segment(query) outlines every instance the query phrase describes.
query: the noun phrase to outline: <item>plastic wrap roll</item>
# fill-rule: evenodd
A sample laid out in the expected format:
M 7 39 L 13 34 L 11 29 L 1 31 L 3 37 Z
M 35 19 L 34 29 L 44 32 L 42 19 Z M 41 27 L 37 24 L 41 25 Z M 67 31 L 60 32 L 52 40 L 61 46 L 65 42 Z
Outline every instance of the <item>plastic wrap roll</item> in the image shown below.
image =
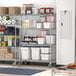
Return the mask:
M 17 22 L 15 20 L 11 20 L 11 23 L 14 24 Z
M 11 24 L 11 20 L 8 20 L 7 24 Z

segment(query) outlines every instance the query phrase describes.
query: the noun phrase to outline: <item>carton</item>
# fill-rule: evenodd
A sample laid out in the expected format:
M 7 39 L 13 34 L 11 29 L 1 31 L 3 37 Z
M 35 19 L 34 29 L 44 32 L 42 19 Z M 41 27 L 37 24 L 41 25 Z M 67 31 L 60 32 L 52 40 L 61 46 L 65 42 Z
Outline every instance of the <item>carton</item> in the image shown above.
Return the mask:
M 8 14 L 8 7 L 0 7 L 0 14 Z
M 0 53 L 10 53 L 11 52 L 11 48 L 5 47 L 0 47 Z
M 15 54 L 13 53 L 6 53 L 5 55 L 5 59 L 14 59 L 15 58 Z
M 21 8 L 19 7 L 9 7 L 9 14 L 20 14 L 21 12 Z
M 0 53 L 0 59 L 4 59 L 5 57 L 5 53 Z

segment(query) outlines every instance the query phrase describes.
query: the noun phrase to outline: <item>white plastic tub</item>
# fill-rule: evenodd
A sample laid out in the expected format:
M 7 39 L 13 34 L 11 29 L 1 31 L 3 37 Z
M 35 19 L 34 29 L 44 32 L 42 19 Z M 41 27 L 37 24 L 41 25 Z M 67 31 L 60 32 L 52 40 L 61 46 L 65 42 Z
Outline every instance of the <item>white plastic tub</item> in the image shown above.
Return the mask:
M 46 44 L 51 44 L 51 36 L 50 35 L 46 35 Z
M 38 39 L 38 44 L 45 44 L 45 38 L 47 37 L 40 37 L 36 38 Z
M 31 47 L 31 54 L 32 60 L 40 60 L 40 48 L 36 47 Z
M 41 36 L 44 37 L 46 36 L 47 32 L 47 30 L 41 30 Z
M 49 29 L 50 28 L 50 24 L 51 24 L 48 20 L 47 22 L 43 22 L 43 28 L 45 28 Z
M 27 47 L 21 47 L 21 52 L 22 60 L 26 60 L 30 59 L 30 49 Z
M 46 61 L 50 60 L 50 56 L 49 58 L 50 55 L 48 54 L 44 55 L 46 54 L 41 54 L 41 60 L 46 60 Z
M 49 36 L 51 37 L 51 44 L 55 44 L 56 42 L 56 40 L 54 39 L 56 39 L 55 35 L 54 35 Z
M 42 53 L 46 54 L 47 52 L 47 54 L 50 53 L 51 53 L 51 49 L 48 47 L 41 47 L 41 53 Z
M 36 24 L 36 28 L 42 28 L 42 23 L 41 22 L 37 22 Z

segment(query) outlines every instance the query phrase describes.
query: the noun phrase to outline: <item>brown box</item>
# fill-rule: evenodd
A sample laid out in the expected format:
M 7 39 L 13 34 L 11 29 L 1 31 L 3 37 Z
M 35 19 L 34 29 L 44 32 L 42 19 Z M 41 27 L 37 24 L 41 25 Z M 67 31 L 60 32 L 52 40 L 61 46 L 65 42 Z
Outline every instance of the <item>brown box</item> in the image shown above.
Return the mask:
M 9 7 L 9 14 L 21 14 L 21 8 L 19 7 Z
M 5 53 L 0 53 L 0 59 L 4 59 L 5 57 Z
M 8 14 L 8 7 L 0 7 L 0 14 Z
M 0 53 L 10 53 L 11 52 L 11 48 L 7 47 L 0 47 Z
M 6 53 L 5 55 L 5 59 L 14 59 L 15 58 L 15 54 L 13 53 Z

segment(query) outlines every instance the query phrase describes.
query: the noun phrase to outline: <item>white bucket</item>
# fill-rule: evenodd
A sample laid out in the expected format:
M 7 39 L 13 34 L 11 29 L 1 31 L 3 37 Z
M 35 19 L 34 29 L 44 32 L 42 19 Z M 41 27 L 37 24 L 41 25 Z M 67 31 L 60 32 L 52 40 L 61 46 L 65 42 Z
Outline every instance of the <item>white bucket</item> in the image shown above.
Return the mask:
M 31 50 L 31 51 L 32 60 L 39 60 L 40 58 L 40 48 L 36 47 L 32 47 Z
M 45 38 L 47 37 L 38 37 L 38 44 L 45 44 Z

